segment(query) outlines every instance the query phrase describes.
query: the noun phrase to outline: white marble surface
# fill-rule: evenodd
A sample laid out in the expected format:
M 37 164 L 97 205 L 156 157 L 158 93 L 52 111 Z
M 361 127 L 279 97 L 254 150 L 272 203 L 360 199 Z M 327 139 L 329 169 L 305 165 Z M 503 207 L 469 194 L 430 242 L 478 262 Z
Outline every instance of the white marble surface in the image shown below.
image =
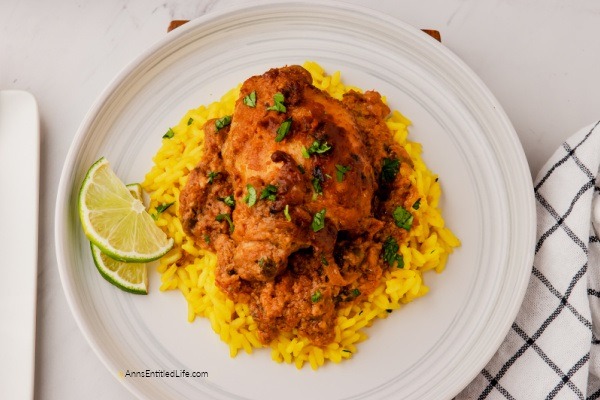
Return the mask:
M 71 314 L 62 291 L 54 249 L 54 208 L 58 182 L 63 162 L 79 124 L 94 100 L 113 77 L 145 48 L 164 36 L 170 19 L 193 19 L 208 12 L 237 4 L 230 0 L 0 0 L 0 89 L 24 89 L 35 95 L 40 106 L 42 151 L 41 157 L 40 218 L 37 334 L 35 393 L 37 399 L 128 399 L 133 397 L 103 366 L 81 334 Z M 378 0 L 349 0 L 349 2 L 378 9 L 420 28 L 441 30 L 443 43 L 463 59 L 482 79 L 497 97 L 512 121 L 523 144 L 533 176 L 567 136 L 600 117 L 600 20 L 600 3 L 594 0 Z

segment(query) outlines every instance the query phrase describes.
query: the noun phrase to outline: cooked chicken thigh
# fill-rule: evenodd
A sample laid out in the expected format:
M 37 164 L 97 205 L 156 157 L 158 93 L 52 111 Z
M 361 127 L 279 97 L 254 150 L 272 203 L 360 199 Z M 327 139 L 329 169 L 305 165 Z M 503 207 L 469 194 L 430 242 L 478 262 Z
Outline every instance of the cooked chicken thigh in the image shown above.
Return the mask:
M 392 216 L 393 206 L 416 201 L 415 192 L 406 177 L 412 168 L 406 152 L 393 141 L 383 119 L 390 112 L 377 92 L 351 93 L 339 102 L 313 86 L 310 74 L 298 65 L 269 70 L 244 82 L 232 117 L 207 122 L 205 129 L 205 156 L 190 176 L 180 198 L 180 210 L 186 231 L 201 245 L 217 252 L 218 262 L 216 283 L 231 299 L 249 302 L 262 339 L 266 344 L 281 331 L 297 330 L 318 345 L 324 345 L 332 341 L 336 306 L 365 296 L 376 288 L 384 266 L 382 252 L 383 243 L 390 236 L 399 243 L 406 235 L 406 231 L 397 227 Z M 392 165 L 392 174 L 381 174 Z

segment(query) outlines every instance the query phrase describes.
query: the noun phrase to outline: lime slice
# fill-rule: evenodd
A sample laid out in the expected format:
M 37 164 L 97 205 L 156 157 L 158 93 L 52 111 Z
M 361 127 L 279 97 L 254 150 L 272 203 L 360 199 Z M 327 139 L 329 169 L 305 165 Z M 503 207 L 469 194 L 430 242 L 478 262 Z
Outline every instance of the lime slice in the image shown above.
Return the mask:
M 146 262 L 158 259 L 172 248 L 173 242 L 155 223 L 140 200 L 135 198 L 111 169 L 107 160 L 102 156 L 88 171 L 82 185 L 79 195 L 79 212 L 84 232 L 90 241 L 95 245 L 105 254 L 116 260 L 131 262 Z
M 148 283 L 147 268 L 145 263 L 129 263 L 115 260 L 105 254 L 96 246 L 90 242 L 91 249 L 94 262 L 98 270 L 103 277 L 112 284 L 125 291 L 136 294 L 148 294 Z
M 136 294 L 148 294 L 148 283 L 147 268 L 145 263 L 128 263 L 115 260 L 106 255 L 94 244 L 90 243 L 94 263 L 102 276 L 112 284 L 125 291 Z M 143 202 L 143 190 L 139 183 L 125 185 L 134 198 Z

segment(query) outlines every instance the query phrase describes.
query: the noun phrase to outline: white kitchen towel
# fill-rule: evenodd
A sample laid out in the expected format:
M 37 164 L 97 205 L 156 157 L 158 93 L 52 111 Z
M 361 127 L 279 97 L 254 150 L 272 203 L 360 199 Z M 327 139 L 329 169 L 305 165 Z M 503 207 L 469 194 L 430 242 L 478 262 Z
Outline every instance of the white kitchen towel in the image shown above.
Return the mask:
M 523 304 L 506 338 L 492 359 L 471 384 L 458 395 L 456 399 L 600 399 L 600 189 L 600 121 L 574 134 L 559 148 L 542 169 L 534 184 L 537 218 L 537 236 L 532 273 Z M 594 229 L 594 216 L 598 221 Z

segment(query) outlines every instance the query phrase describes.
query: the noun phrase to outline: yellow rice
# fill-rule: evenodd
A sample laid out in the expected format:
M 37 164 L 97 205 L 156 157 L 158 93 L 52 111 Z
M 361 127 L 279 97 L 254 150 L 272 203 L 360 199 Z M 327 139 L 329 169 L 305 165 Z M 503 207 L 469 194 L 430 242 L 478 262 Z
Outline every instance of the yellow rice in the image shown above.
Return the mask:
M 213 330 L 229 347 L 230 356 L 235 357 L 241 349 L 250 354 L 254 349 L 266 347 L 258 341 L 257 328 L 247 304 L 236 304 L 215 286 L 216 255 L 200 248 L 184 233 L 179 215 L 179 194 L 186 182 L 187 176 L 202 158 L 204 137 L 203 126 L 207 120 L 233 114 L 234 104 L 238 97 L 240 85 L 228 92 L 217 102 L 191 110 L 172 129 L 174 137 L 163 139 L 161 147 L 153 159 L 154 165 L 141 186 L 151 195 L 150 212 L 155 214 L 156 206 L 173 203 L 166 211 L 158 215 L 157 223 L 175 242 L 174 248 L 159 261 L 158 271 L 161 276 L 160 291 L 179 290 L 188 302 L 188 321 L 192 322 L 198 316 L 208 318 Z M 448 255 L 461 243 L 445 225 L 439 206 L 441 189 L 436 175 L 429 171 L 421 158 L 422 146 L 407 139 L 410 121 L 398 111 L 393 111 L 387 120 L 387 124 L 397 142 L 404 146 L 414 163 L 414 173 L 410 178 L 421 198 L 419 210 L 412 210 L 416 222 L 411 230 L 408 242 L 401 245 L 400 251 L 404 259 L 404 269 L 394 268 L 385 272 L 377 289 L 362 303 L 340 309 L 335 330 L 335 341 L 324 348 L 312 345 L 308 340 L 293 333 L 282 333 L 270 344 L 272 360 L 292 364 L 301 369 L 307 362 L 315 371 L 328 360 L 337 363 L 352 356 L 357 350 L 357 344 L 367 338 L 365 331 L 376 319 L 386 318 L 389 313 L 430 291 L 423 281 L 423 273 L 428 270 L 443 271 Z M 305 62 L 304 67 L 312 74 L 315 86 L 340 99 L 350 88 L 362 92 L 359 88 L 343 85 L 339 71 L 329 75 L 315 62 Z M 187 253 L 189 264 L 178 266 L 178 261 Z

